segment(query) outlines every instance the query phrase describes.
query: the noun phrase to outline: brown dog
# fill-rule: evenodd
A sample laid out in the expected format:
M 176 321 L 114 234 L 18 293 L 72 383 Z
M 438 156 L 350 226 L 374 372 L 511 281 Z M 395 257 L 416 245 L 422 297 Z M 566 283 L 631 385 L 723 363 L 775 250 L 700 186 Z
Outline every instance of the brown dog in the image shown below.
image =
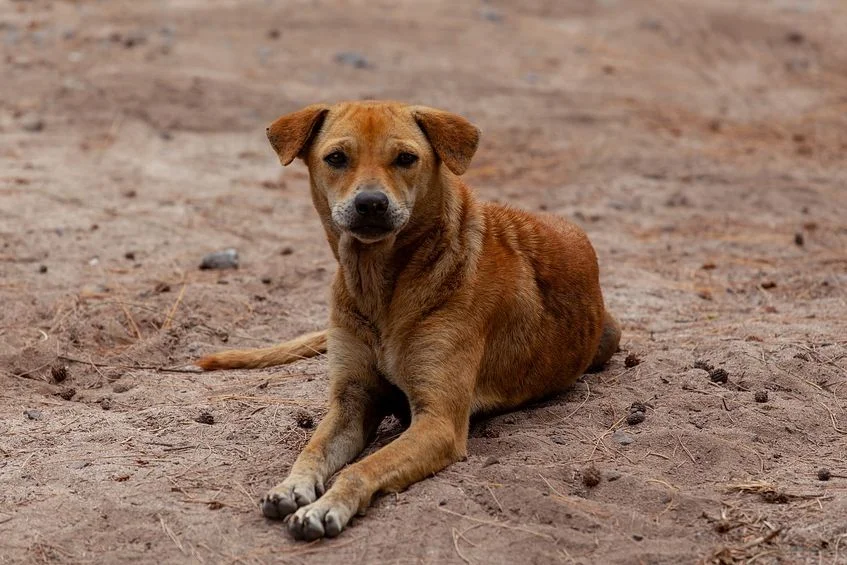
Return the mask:
M 379 102 L 358 102 L 333 105 L 314 105 L 277 119 L 266 132 L 284 166 L 299 156 L 309 167 L 312 198 L 339 266 L 333 285 L 330 328 L 263 350 L 230 351 L 204 357 L 197 363 L 205 369 L 252 368 L 282 364 L 327 351 L 331 388 L 329 411 L 283 481 L 262 499 L 263 515 L 274 519 L 292 515 L 288 526 L 295 537 L 308 540 L 339 534 L 355 513 L 365 511 L 375 493 L 399 491 L 465 456 L 471 414 L 510 409 L 565 389 L 589 368 L 602 366 L 617 349 L 621 333 L 617 322 L 604 308 L 595 253 L 582 229 L 554 216 L 537 215 L 477 200 L 459 177 L 467 168 L 478 144 L 479 131 L 463 117 L 425 107 Z M 409 425 L 394 442 L 342 470 L 325 493 L 326 481 L 359 455 L 385 415 L 399 413 Z

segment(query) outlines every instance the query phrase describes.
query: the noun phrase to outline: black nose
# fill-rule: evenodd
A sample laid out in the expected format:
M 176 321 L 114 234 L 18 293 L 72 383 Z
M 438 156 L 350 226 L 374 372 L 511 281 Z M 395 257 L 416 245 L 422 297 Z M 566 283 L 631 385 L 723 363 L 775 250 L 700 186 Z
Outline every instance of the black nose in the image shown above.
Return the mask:
M 374 217 L 383 216 L 386 212 L 388 208 L 389 202 L 387 195 L 380 191 L 365 191 L 357 194 L 354 200 L 354 206 L 359 215 Z

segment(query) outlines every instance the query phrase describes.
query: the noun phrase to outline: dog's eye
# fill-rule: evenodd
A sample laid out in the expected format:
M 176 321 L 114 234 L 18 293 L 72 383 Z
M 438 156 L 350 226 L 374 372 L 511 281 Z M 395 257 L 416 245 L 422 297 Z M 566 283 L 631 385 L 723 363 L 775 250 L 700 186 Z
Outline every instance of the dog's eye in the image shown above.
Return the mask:
M 418 160 L 417 156 L 411 153 L 406 152 L 402 152 L 395 158 L 395 164 L 401 167 L 407 168 L 414 164 Z
M 324 160 L 327 164 L 334 168 L 340 168 L 344 167 L 347 163 L 347 156 L 343 152 L 339 151 L 334 151 L 325 157 Z

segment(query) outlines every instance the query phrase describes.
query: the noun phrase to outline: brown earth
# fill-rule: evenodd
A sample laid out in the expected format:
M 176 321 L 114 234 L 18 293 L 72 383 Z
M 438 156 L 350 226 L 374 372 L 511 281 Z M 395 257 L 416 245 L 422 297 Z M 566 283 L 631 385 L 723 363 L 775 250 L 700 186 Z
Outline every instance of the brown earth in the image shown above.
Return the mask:
M 841 0 L 595 0 L 506 2 L 270 1 L 5 1 L 0 4 L 0 496 L 0 562 L 482 563 L 847 563 L 847 169 L 847 5 Z M 623 348 L 604 372 L 586 376 L 565 396 L 473 425 L 467 459 L 395 496 L 383 497 L 336 540 L 298 544 L 257 510 L 258 496 L 282 477 L 325 409 L 325 361 L 318 359 L 274 370 L 203 374 L 174 371 L 203 353 L 227 347 L 263 345 L 323 326 L 327 317 L 327 285 L 335 267 L 310 204 L 303 165 L 281 170 L 264 137 L 264 126 L 278 115 L 318 100 L 390 97 L 462 112 L 481 126 L 484 139 L 467 179 L 482 196 L 573 218 L 589 232 L 600 256 L 606 300 L 625 326 Z M 240 270 L 199 271 L 201 256 L 230 246 L 241 251 Z M 645 403 L 645 421 L 626 420 L 633 402 Z M 388 421 L 379 434 L 383 444 L 399 431 Z M 821 467 L 831 469 L 830 481 L 817 479 Z

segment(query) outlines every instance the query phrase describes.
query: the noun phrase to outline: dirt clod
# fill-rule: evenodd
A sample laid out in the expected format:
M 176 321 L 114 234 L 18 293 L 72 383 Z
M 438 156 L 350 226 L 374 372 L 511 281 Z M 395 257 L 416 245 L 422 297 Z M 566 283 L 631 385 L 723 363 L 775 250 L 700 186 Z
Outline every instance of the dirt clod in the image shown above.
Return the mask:
M 298 409 L 294 416 L 297 426 L 304 429 L 311 429 L 314 425 L 314 419 L 313 415 L 304 409 Z
M 111 398 L 105 397 L 98 402 L 103 410 L 111 410 L 113 406 L 113 402 Z
M 202 410 L 195 419 L 195 421 L 202 424 L 211 425 L 215 424 L 215 419 L 213 414 L 207 410 Z
M 43 264 L 39 266 L 38 271 L 40 274 L 44 274 L 48 272 L 48 266 Z
M 51 376 L 53 381 L 57 383 L 61 383 L 65 381 L 68 377 L 68 370 L 66 366 L 62 365 L 56 365 L 51 368 Z
M 64 400 L 69 401 L 76 395 L 76 390 L 73 388 L 65 388 L 55 394 Z
M 624 364 L 626 368 L 630 368 L 634 367 L 638 365 L 642 362 L 638 355 L 635 353 L 629 353 L 625 359 Z
M 794 236 L 794 243 L 798 246 L 804 246 L 805 241 L 804 234 L 801 232 L 796 232 Z
M 633 413 L 638 412 L 647 413 L 647 405 L 641 402 L 637 401 L 631 404 L 629 408 L 629 413 Z
M 709 374 L 709 378 L 711 382 L 724 384 L 728 382 L 728 378 L 729 374 L 725 369 L 721 368 L 713 369 Z
M 602 476 L 599 470 L 595 466 L 591 466 L 586 468 L 582 471 L 582 481 L 584 485 L 590 488 L 597 486 L 601 482 Z
M 754 400 L 759 403 L 764 403 L 768 402 L 769 398 L 768 391 L 766 390 L 759 390 L 754 393 Z
M 703 360 L 696 360 L 693 365 L 694 368 L 703 370 L 709 372 L 714 371 L 714 366 L 707 361 Z
M 817 476 L 818 480 L 823 481 L 829 481 L 832 475 L 830 470 L 826 468 L 820 468 L 817 472 Z
M 771 289 L 776 288 L 777 284 L 775 281 L 774 281 L 768 280 L 770 281 L 765 281 L 760 284 L 760 288 L 767 290 Z
M 646 417 L 644 413 L 645 412 L 637 411 L 629 414 L 626 418 L 627 424 L 631 426 L 639 424 L 645 421 Z

